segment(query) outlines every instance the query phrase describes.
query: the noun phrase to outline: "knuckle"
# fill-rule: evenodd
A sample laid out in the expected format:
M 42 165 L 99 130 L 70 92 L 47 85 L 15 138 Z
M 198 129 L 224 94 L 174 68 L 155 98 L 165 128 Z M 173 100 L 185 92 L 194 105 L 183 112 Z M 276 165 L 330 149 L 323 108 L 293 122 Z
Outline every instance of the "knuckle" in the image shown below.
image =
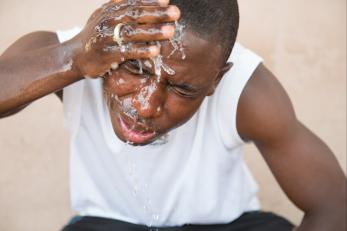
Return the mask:
M 127 11 L 126 15 L 130 18 L 134 20 L 136 20 L 141 14 L 142 16 L 143 10 L 144 9 L 137 7 L 129 7 L 131 8 Z
M 130 25 L 126 25 L 122 28 L 121 33 L 121 35 L 124 37 L 128 38 L 134 35 L 135 31 L 134 27 Z
M 101 26 L 99 25 L 103 25 L 103 26 L 107 25 L 107 23 L 109 19 L 106 15 L 102 15 L 104 16 L 101 16 L 97 24 L 97 25 Z
M 137 0 L 129 0 L 127 1 L 128 5 L 136 5 L 141 1 Z
M 109 19 L 103 19 L 95 28 L 97 32 L 101 32 L 110 27 L 109 26 L 111 20 Z

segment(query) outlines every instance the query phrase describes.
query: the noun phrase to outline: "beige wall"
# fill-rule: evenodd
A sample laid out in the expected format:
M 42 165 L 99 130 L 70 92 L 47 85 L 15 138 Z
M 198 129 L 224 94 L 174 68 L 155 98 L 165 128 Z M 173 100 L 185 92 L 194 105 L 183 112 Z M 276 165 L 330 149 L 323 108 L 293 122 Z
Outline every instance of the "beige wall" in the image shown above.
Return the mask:
M 275 73 L 288 91 L 294 104 L 300 119 L 329 144 L 338 157 L 342 166 L 346 170 L 346 2 L 342 0 L 264 0 L 260 1 L 240 0 L 242 20 L 239 40 L 265 58 L 265 62 Z M 15 231 L 19 230 L 34 231 L 58 230 L 73 213 L 69 210 L 68 185 L 68 135 L 63 127 L 61 103 L 52 95 L 35 103 L 17 115 L 0 121 L 0 230 Z M 97 0 L 52 1 L 48 0 L 0 0 L 0 53 L 20 36 L 31 31 L 66 29 L 76 25 L 83 25 L 89 14 L 103 1 Z M 301 213 L 288 201 L 275 182 L 260 156 L 252 145 L 246 147 L 248 161 L 261 186 L 260 195 L 265 209 L 270 209 L 287 216 L 297 223 L 300 219 Z

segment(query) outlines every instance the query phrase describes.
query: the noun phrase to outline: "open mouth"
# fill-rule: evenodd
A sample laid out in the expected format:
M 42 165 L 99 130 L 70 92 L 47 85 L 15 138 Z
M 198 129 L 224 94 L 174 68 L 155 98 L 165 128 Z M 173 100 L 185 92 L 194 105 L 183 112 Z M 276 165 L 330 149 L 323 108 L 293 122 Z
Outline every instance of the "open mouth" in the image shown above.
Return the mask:
M 119 117 L 119 121 L 122 132 L 126 141 L 131 142 L 129 143 L 140 144 L 146 143 L 148 142 L 156 136 L 156 132 L 152 131 L 147 131 L 147 129 L 141 130 L 134 128 L 131 126 L 130 126 L 128 122 L 120 116 Z

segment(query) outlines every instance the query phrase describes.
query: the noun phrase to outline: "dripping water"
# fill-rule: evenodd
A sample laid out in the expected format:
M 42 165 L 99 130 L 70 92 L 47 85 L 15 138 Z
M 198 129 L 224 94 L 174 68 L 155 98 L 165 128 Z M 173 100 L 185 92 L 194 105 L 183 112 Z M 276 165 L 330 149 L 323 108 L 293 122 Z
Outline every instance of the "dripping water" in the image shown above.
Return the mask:
M 170 42 L 174 49 L 173 50 L 169 55 L 167 58 L 169 58 L 173 55 L 178 51 L 182 54 L 181 55 L 182 60 L 185 60 L 186 58 L 185 49 L 184 51 L 183 42 L 183 31 L 185 27 L 185 26 L 176 21 L 175 23 L 175 27 L 176 29 L 174 38 L 170 39 Z

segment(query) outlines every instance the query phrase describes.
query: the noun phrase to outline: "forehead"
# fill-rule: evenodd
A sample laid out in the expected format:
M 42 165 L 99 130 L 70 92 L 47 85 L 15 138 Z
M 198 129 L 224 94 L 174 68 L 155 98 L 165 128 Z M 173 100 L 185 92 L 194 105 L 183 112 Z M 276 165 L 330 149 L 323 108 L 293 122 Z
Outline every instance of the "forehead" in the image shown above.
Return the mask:
M 162 44 L 162 48 L 163 62 L 170 67 L 175 70 L 176 74 L 172 77 L 177 79 L 178 81 L 187 82 L 194 84 L 202 84 L 218 73 L 221 60 L 221 56 L 222 52 L 220 45 L 216 45 L 213 41 L 209 41 L 204 39 L 193 33 L 187 30 L 183 33 L 182 40 L 182 46 L 185 58 L 183 58 L 183 55 L 180 49 L 176 50 L 172 55 L 172 53 L 175 49 L 172 43 L 168 41 Z

